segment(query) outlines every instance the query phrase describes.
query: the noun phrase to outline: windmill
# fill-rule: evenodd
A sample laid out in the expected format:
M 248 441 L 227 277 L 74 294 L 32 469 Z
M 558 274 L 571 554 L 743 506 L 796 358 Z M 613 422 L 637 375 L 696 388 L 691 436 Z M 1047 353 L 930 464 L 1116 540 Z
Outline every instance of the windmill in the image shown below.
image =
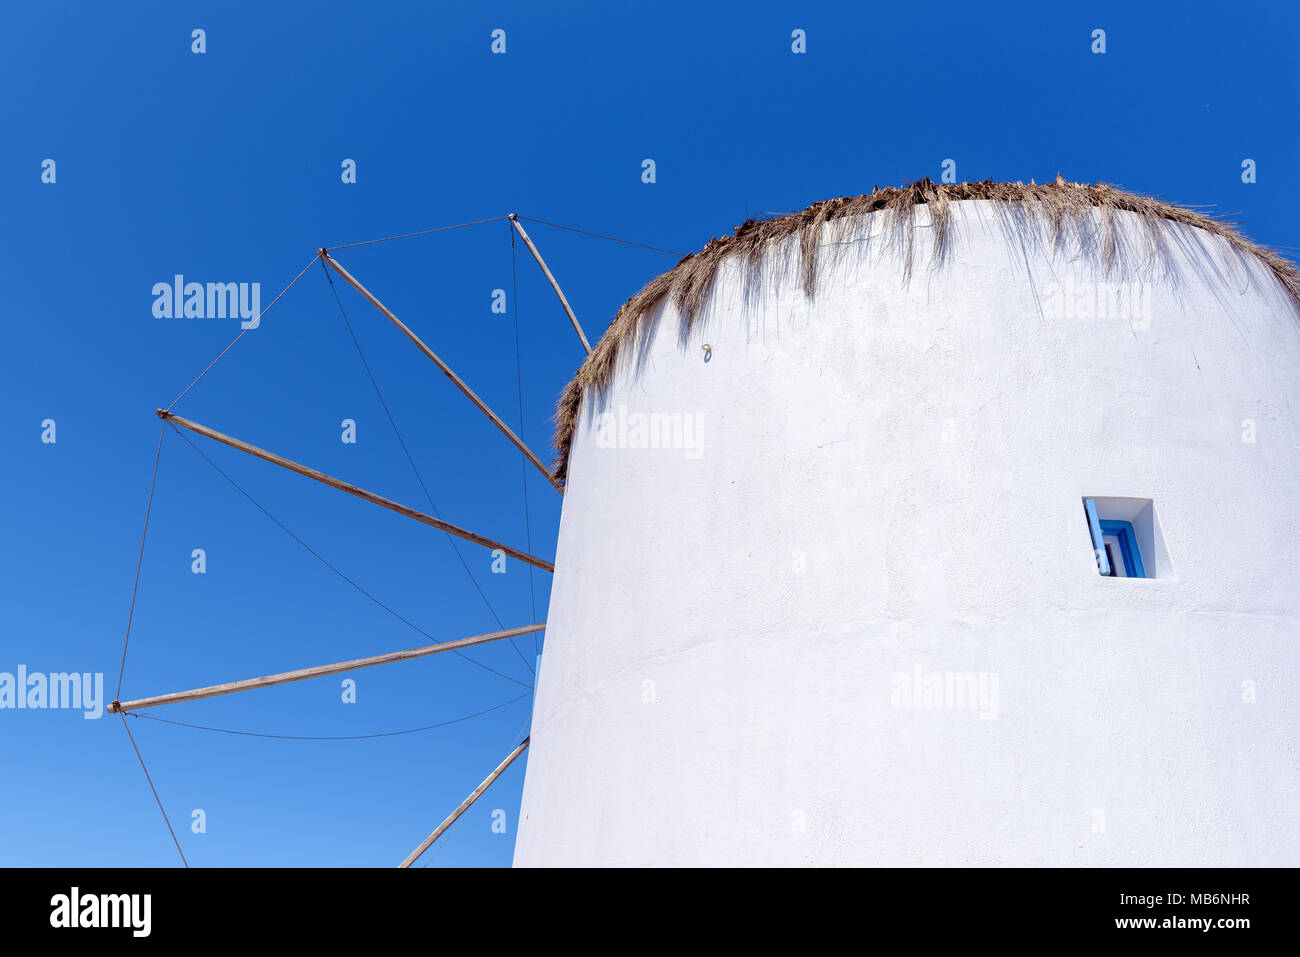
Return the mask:
M 1222 222 L 1145 195 L 1058 179 L 1052 183 L 918 183 L 823 201 L 791 215 L 745 223 L 654 279 L 629 300 L 593 347 L 517 216 L 508 218 L 547 276 L 588 355 L 556 410 L 556 466 L 549 470 L 443 361 L 337 261 L 338 246 L 312 259 L 356 289 L 446 375 L 565 499 L 553 564 L 516 547 L 509 555 L 555 575 L 546 620 L 439 645 L 112 705 L 118 713 L 468 647 L 547 629 L 547 665 L 539 674 L 529 734 L 403 863 L 409 866 L 528 748 L 515 865 L 1293 865 L 1300 860 L 1297 603 L 1300 445 L 1300 270 Z M 507 546 L 175 415 L 168 406 L 161 425 L 205 436 L 478 545 Z M 1266 702 L 1253 697 L 1260 678 L 1275 685 Z
M 1300 493 L 1300 272 L 1220 221 L 1115 187 L 1056 182 L 916 184 L 820 202 L 793 214 L 745 224 L 651 282 L 624 306 L 560 401 L 556 438 L 566 489 L 514 858 L 516 866 L 1292 865 L 1300 863 L 1300 591 Z

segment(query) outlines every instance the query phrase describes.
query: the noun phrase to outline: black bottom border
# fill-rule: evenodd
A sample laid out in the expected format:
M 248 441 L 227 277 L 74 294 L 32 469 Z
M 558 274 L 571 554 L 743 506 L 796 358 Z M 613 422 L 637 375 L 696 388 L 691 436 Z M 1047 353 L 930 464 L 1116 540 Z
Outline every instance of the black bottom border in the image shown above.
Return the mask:
M 522 871 L 496 870 L 158 869 L 13 869 L 0 871 L 0 924 L 9 943 L 36 936 L 90 943 L 270 941 L 337 946 L 350 939 L 380 942 L 442 927 L 483 936 L 494 948 L 534 938 L 559 924 L 582 937 L 614 921 L 624 921 L 632 937 L 675 932 L 769 943 L 768 933 L 829 934 L 839 925 L 855 937 L 878 932 L 923 946 L 950 940 L 965 944 L 1089 940 L 1164 942 L 1179 947 L 1201 941 L 1219 946 L 1293 937 L 1295 869 L 921 869 L 810 870 L 661 870 L 653 869 Z M 84 927 L 85 922 L 126 924 L 118 927 Z M 144 931 L 144 895 L 148 895 L 148 935 Z

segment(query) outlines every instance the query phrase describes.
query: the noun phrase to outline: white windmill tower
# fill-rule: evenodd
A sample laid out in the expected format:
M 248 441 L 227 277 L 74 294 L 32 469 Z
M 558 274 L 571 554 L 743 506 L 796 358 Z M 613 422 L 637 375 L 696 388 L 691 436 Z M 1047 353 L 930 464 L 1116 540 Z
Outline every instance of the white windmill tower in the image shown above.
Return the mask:
M 516 854 L 516 865 L 983 864 L 1294 865 L 1300 863 L 1300 543 L 1300 334 L 1297 271 L 1220 223 L 1160 201 L 1060 180 L 1052 184 L 920 184 L 820 203 L 790 217 L 745 225 L 653 281 L 627 303 L 564 395 L 558 417 L 559 469 L 566 491 Z

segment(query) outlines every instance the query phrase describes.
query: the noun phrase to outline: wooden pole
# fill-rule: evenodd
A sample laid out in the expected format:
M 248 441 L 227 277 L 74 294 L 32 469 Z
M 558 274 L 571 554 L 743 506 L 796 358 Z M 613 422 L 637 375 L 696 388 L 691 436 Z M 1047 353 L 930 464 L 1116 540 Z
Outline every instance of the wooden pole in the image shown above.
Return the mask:
M 480 785 L 400 864 L 399 868 L 407 868 L 425 852 L 486 790 L 530 744 L 530 736 L 514 749 Z
M 279 466 L 458 537 L 495 550 L 547 571 L 554 572 L 554 565 L 549 562 L 403 505 L 328 475 L 159 408 L 155 414 L 169 422 Z
M 197 700 L 241 691 L 267 687 L 389 663 L 422 657 L 502 639 L 507 639 L 545 630 L 545 622 L 396 652 L 265 676 L 125 702 L 113 701 L 108 708 L 110 713 L 133 711 L 165 704 Z
M 551 472 L 500 417 L 496 415 L 474 391 L 409 328 L 323 249 L 319 251 L 320 257 L 406 335 L 453 383 L 482 412 L 492 421 L 533 465 L 544 475 L 557 491 L 563 493 L 563 487 Z
M 508 218 L 514 228 L 519 234 L 540 267 L 560 301 L 587 354 L 591 355 L 592 349 L 583 331 L 576 316 L 556 280 L 543 259 L 540 253 L 518 219 L 517 214 L 511 213 Z

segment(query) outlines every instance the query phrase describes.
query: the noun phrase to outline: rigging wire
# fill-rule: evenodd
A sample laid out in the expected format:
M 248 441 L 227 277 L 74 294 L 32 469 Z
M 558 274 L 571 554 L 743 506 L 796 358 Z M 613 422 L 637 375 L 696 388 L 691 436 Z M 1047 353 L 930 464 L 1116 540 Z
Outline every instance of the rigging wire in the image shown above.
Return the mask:
M 628 245 L 666 253 L 676 256 L 683 257 L 689 255 L 638 242 L 622 239 L 569 226 L 553 223 L 519 215 L 518 218 L 526 221 L 608 240 Z
M 160 428 L 145 516 L 130 605 L 117 687 L 114 698 L 120 698 L 120 691 L 122 683 L 129 639 L 133 619 L 134 607 L 136 600 L 149 524 L 152 502 L 156 485 L 158 466 L 165 430 Z
M 438 227 L 364 241 L 336 245 L 326 248 L 335 249 L 344 249 L 370 245 L 480 225 L 508 219 L 508 216 L 499 216 L 480 220 L 446 226 Z M 518 218 L 526 221 L 574 232 L 623 244 L 647 249 L 681 257 L 688 255 L 664 248 L 611 236 L 582 229 L 523 216 L 519 214 Z
M 166 824 L 185 867 L 190 867 L 181 847 L 146 766 L 143 758 L 123 714 L 122 716 L 123 726 L 127 733 L 140 764 Z
M 242 495 L 284 532 L 340 578 L 395 618 L 435 644 L 441 644 L 439 640 L 388 606 L 323 557 L 260 504 L 183 433 L 173 425 L 174 429 L 188 445 Z M 523 687 L 532 687 L 517 679 L 496 670 L 470 657 L 458 649 L 453 649 L 453 653 L 478 667 Z
M 425 482 L 406 445 L 379 387 L 354 331 L 328 269 L 322 260 L 322 266 L 346 327 L 357 351 L 363 366 L 399 444 L 435 517 L 441 518 Z M 495 620 L 502 629 L 506 627 L 470 568 L 460 548 L 451 535 L 444 532 L 469 578 Z M 531 674 L 533 669 L 512 638 L 510 643 Z M 528 549 L 531 555 L 531 544 Z
M 515 238 L 515 229 L 510 227 L 512 279 L 512 311 L 514 318 L 516 373 L 516 380 L 519 409 L 519 431 L 523 435 L 525 422 L 522 388 L 519 305 L 517 286 L 517 262 Z M 526 463 L 521 459 L 521 474 L 527 551 L 532 554 L 531 537 L 531 523 L 529 507 Z M 536 601 L 534 571 L 530 564 L 528 571 L 531 613 L 536 621 Z M 537 632 L 533 634 L 535 656 L 540 654 Z
M 308 736 L 275 734 L 211 727 L 175 721 L 137 712 L 123 712 L 134 718 L 142 718 L 179 727 L 233 735 L 285 740 L 308 741 L 336 741 L 372 739 L 405 735 L 449 726 L 473 719 L 508 706 L 531 695 L 531 690 L 508 700 L 478 712 L 441 722 L 416 728 L 397 731 L 360 735 L 336 736 Z
M 318 256 L 314 255 L 312 260 L 304 267 L 258 316 L 256 321 L 244 327 L 235 338 L 199 375 L 167 408 L 168 412 L 197 385 L 200 380 L 222 359 L 247 332 L 259 325 L 262 317 L 289 291 L 308 270 Z
M 338 245 L 327 248 L 334 249 L 342 249 L 368 245 L 425 235 L 438 232 L 459 229 L 497 221 L 509 218 L 504 215 L 487 219 L 447 226 L 432 228 L 410 233 L 392 236 L 371 240 Z

